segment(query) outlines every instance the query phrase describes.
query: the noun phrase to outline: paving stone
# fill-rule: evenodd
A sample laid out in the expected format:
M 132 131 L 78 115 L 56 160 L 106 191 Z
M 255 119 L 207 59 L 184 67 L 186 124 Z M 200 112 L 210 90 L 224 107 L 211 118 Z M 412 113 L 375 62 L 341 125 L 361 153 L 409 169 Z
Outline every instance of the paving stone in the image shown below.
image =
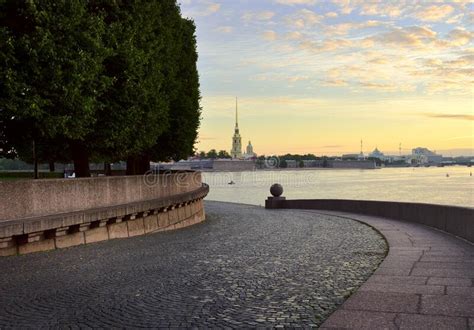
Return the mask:
M 464 262 L 417 262 L 416 264 L 416 268 L 437 269 L 458 269 L 469 270 L 474 271 L 474 263 Z
M 415 294 L 392 293 L 382 292 L 376 292 L 358 291 L 345 302 L 343 306 L 343 309 L 372 311 L 393 312 L 416 313 L 418 309 L 419 296 Z
M 446 295 L 442 296 L 432 295 L 422 296 L 421 305 L 421 314 L 441 315 L 450 316 L 455 316 L 474 317 L 474 297 L 464 296 Z
M 399 276 L 381 275 L 373 274 L 366 283 L 378 283 L 401 284 L 405 284 L 422 285 L 426 284 L 426 282 L 428 278 L 427 277 L 417 276 Z
M 322 329 L 335 328 L 348 328 L 349 324 L 351 328 L 358 329 L 397 329 L 394 323 L 394 321 L 396 314 L 392 313 L 374 312 L 341 310 L 343 309 L 335 311 L 331 316 L 321 327 Z
M 402 276 L 406 276 L 410 275 L 411 269 L 412 268 L 404 268 L 386 267 L 381 267 L 376 270 L 375 274 L 380 275 Z
M 430 277 L 428 280 L 427 284 L 432 285 L 439 285 L 458 286 L 472 286 L 472 280 L 469 278 L 460 278 L 440 277 Z
M 411 275 L 416 276 L 421 276 L 444 277 L 467 278 L 474 278 L 474 269 L 443 269 L 421 268 L 416 267 L 412 270 Z
M 460 257 L 450 257 L 432 256 L 422 256 L 420 260 L 420 261 L 435 262 L 465 262 L 474 263 L 474 258 L 464 256 Z
M 400 329 L 407 329 L 420 330 L 427 329 L 425 330 L 440 329 L 454 329 L 465 329 L 467 325 L 466 319 L 461 317 L 455 317 L 439 316 L 431 315 L 409 314 L 398 314 L 395 320 L 395 322 Z
M 416 262 L 416 261 L 399 260 L 387 259 L 389 260 L 384 260 L 380 266 L 382 268 L 395 268 L 412 269 L 414 266 Z
M 444 294 L 444 286 L 426 285 L 399 284 L 391 283 L 379 284 L 381 283 L 366 283 L 358 290 L 361 291 L 390 292 L 400 293 L 419 294 L 428 294 L 432 295 L 437 294 Z
M 448 286 L 447 289 L 447 294 L 449 295 L 453 295 L 470 296 L 474 297 L 474 287 L 458 287 Z

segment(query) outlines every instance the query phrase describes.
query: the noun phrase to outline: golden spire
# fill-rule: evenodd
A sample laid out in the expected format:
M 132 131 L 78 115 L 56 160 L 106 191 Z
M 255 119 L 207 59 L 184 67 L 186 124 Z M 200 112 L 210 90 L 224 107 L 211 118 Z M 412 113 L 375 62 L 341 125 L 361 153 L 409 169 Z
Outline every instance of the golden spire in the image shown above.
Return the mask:
M 235 119 L 235 123 L 236 121 L 235 127 L 238 128 L 238 100 L 236 96 L 236 106 Z

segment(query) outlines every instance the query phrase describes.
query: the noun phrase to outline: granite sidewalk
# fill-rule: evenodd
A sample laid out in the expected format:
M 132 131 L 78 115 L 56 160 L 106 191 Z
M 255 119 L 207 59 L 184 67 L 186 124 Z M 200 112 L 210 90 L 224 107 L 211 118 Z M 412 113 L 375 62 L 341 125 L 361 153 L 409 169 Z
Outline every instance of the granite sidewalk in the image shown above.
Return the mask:
M 422 225 L 387 219 L 339 212 L 323 211 L 313 211 L 321 214 L 336 215 L 360 221 L 369 224 L 381 232 L 387 240 L 390 248 L 388 255 L 374 274 L 335 312 L 324 322 L 321 328 L 417 329 L 474 329 L 474 245 L 445 233 Z

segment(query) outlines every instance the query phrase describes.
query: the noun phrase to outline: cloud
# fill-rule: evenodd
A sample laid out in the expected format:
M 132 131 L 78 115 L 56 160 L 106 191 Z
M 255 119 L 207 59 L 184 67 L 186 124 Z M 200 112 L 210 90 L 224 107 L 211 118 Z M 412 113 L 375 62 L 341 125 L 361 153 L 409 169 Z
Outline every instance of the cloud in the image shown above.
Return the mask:
M 360 15 L 374 15 L 383 16 L 396 17 L 400 16 L 402 10 L 400 6 L 395 4 L 388 2 L 377 3 L 369 2 L 363 3 L 360 9 Z
M 296 75 L 292 76 L 283 74 L 259 74 L 250 78 L 250 80 L 257 81 L 285 81 L 289 83 L 293 83 L 310 79 L 309 76 L 303 75 Z
M 310 78 L 307 76 L 291 76 L 287 78 L 288 82 L 293 83 L 295 82 L 308 80 Z
M 276 3 L 284 5 L 291 5 L 289 6 L 298 5 L 312 5 L 316 4 L 317 1 L 315 0 L 275 0 Z
M 450 5 L 444 4 L 446 5 L 434 5 L 427 7 L 421 7 L 419 11 L 414 14 L 415 17 L 422 21 L 428 21 L 432 22 L 439 21 L 443 19 L 449 15 L 454 11 L 454 8 Z
M 285 21 L 288 26 L 299 29 L 308 28 L 320 23 L 324 16 L 319 15 L 312 11 L 307 9 L 302 9 L 291 15 L 286 16 Z
M 451 31 L 448 35 L 448 39 L 453 46 L 462 46 L 468 44 L 473 38 L 473 32 L 468 31 L 461 29 L 458 28 Z
M 337 12 L 329 12 L 325 14 L 325 17 L 331 18 L 335 18 L 338 17 L 338 16 Z
M 377 57 L 368 60 L 367 63 L 372 64 L 388 64 L 389 62 L 387 58 L 385 57 Z
M 458 114 L 438 113 L 424 113 L 423 115 L 426 117 L 432 118 L 449 119 L 457 119 L 470 121 L 474 121 L 474 115 L 466 114 Z
M 332 2 L 337 5 L 338 5 L 341 13 L 346 15 L 351 13 L 354 9 L 355 6 L 351 0 L 333 0 Z
M 302 33 L 297 31 L 292 31 L 294 32 L 290 32 L 285 35 L 285 38 L 289 40 L 301 40 L 303 38 L 303 34 Z
M 206 11 L 209 15 L 218 12 L 220 10 L 221 4 L 215 3 L 211 3 L 207 6 Z
M 327 80 L 323 80 L 322 82 L 324 86 L 335 87 L 339 87 L 346 86 L 348 85 L 348 81 L 343 79 L 325 79 Z
M 221 26 L 217 28 L 216 27 L 215 31 L 221 33 L 231 33 L 233 31 L 233 27 L 229 26 Z
M 385 24 L 384 22 L 373 20 L 368 20 L 368 21 L 357 23 L 348 22 L 332 25 L 325 25 L 324 28 L 326 35 L 345 35 L 352 31 L 364 29 L 369 28 L 377 27 Z
M 353 44 L 351 40 L 345 39 L 325 39 L 327 40 L 319 41 L 305 40 L 300 43 L 300 48 L 304 50 L 315 52 L 323 52 L 334 51 L 339 49 L 351 47 Z
M 374 90 L 385 92 L 408 92 L 413 91 L 417 88 L 414 84 L 407 82 L 405 82 L 395 83 L 391 81 L 383 82 L 365 81 L 361 81 L 357 84 L 361 87 L 365 89 L 369 89 Z
M 427 27 L 411 26 L 412 27 L 395 28 L 391 31 L 382 33 L 374 37 L 369 38 L 380 43 L 384 44 L 393 45 L 399 47 L 420 47 L 427 46 L 433 42 L 437 36 L 437 32 L 434 31 Z
M 220 9 L 222 4 L 206 1 L 198 5 L 198 9 L 192 10 L 188 13 L 191 16 L 199 17 L 203 17 L 211 15 L 217 13 Z
M 278 35 L 275 31 L 271 30 L 266 30 L 268 31 L 264 31 L 262 34 L 263 39 L 267 41 L 272 41 L 277 40 L 278 36 Z
M 272 19 L 275 15 L 275 13 L 271 11 L 250 12 L 248 12 L 250 11 L 243 13 L 242 18 L 243 20 L 248 22 L 249 21 L 267 21 Z

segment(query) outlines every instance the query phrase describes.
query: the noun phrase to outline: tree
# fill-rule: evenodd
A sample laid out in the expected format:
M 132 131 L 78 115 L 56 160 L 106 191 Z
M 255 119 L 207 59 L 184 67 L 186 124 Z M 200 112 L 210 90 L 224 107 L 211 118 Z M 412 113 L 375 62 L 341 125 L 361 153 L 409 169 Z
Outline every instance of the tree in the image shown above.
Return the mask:
M 211 149 L 207 154 L 207 158 L 214 159 L 215 159 L 219 156 L 218 155 L 215 149 Z
M 232 158 L 230 154 L 225 150 L 220 150 L 217 155 L 218 158 L 229 159 L 227 158 Z
M 200 151 L 199 154 L 199 158 L 202 158 L 200 159 L 205 158 L 206 158 L 206 152 L 204 151 Z
M 150 160 L 163 160 L 184 158 L 193 153 L 200 120 L 200 104 L 199 79 L 196 66 L 197 56 L 194 22 L 182 18 L 176 0 L 149 1 L 145 0 L 124 1 L 98 0 L 0 0 L 0 130 L 0 147 L 4 156 L 31 160 L 31 144 L 37 145 L 35 158 L 52 163 L 57 160 L 73 160 L 77 177 L 89 176 L 89 160 L 109 162 L 127 159 L 127 174 L 140 174 L 148 171 Z
M 159 135 L 154 146 L 149 150 L 150 158 L 156 161 L 163 160 L 170 158 L 176 160 L 186 158 L 195 152 L 194 147 L 200 122 L 201 109 L 200 104 L 199 76 L 196 65 L 198 57 L 196 47 L 195 26 L 192 21 L 181 18 L 178 8 L 173 0 L 161 1 L 164 17 L 171 28 L 170 34 L 166 36 L 173 47 L 169 48 L 164 56 L 169 64 L 164 72 L 167 83 L 165 85 L 166 93 L 169 98 L 169 114 L 168 129 L 163 134 Z
M 45 144 L 49 141 L 60 141 L 70 149 L 77 176 L 89 176 L 89 154 L 87 136 L 94 131 L 94 124 L 96 120 L 97 97 L 107 84 L 107 79 L 100 74 L 102 70 L 101 62 L 107 52 L 101 42 L 104 26 L 99 16 L 89 14 L 84 1 L 77 0 L 65 1 L 46 0 L 42 1 L 9 1 L 5 0 L 0 3 L 0 85 L 0 105 L 2 121 L 6 127 L 9 150 L 17 151 L 26 150 L 33 141 L 37 144 Z

